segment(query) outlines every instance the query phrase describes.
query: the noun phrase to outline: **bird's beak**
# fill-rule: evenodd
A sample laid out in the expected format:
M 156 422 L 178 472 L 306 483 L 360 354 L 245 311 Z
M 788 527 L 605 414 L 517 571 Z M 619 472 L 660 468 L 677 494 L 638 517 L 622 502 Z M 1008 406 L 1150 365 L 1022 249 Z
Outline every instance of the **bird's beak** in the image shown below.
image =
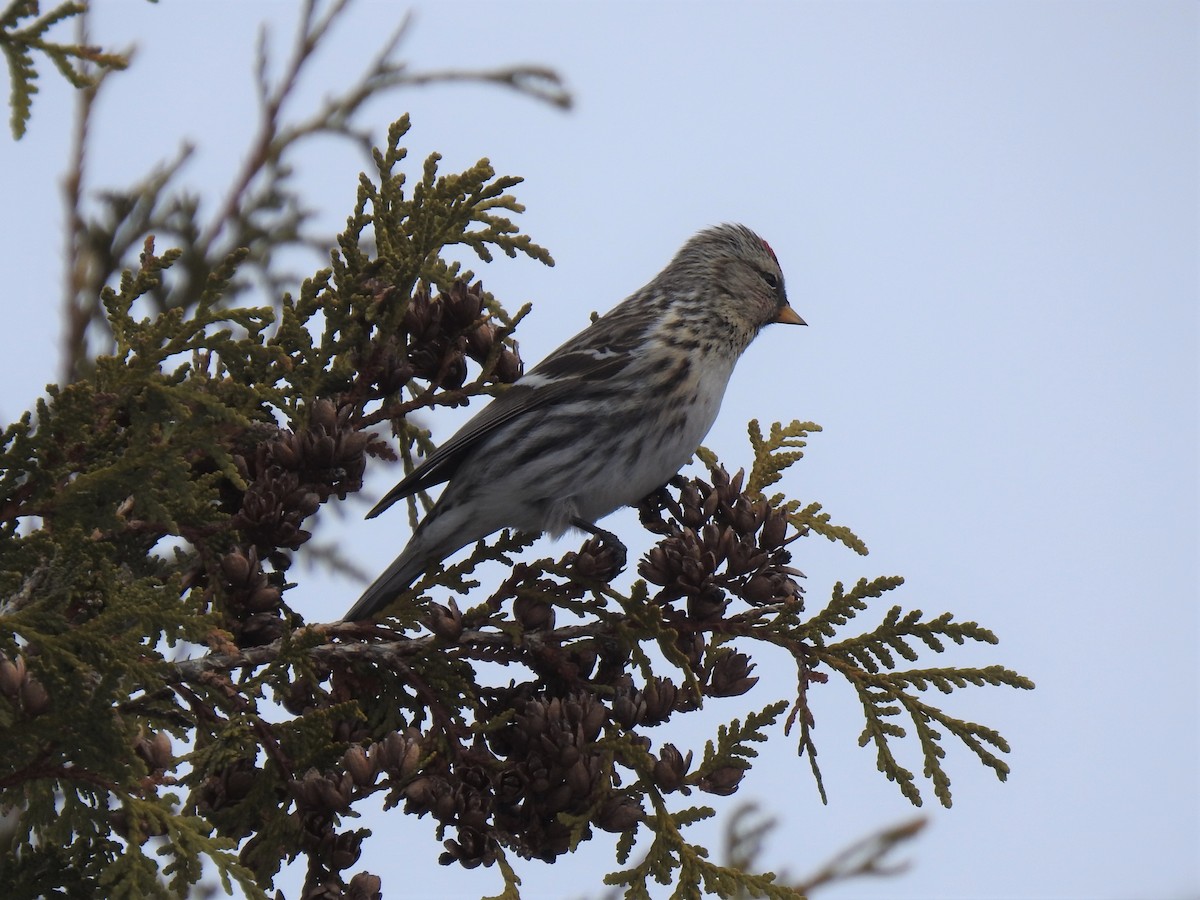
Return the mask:
M 796 313 L 790 305 L 786 304 L 781 307 L 773 321 L 778 323 L 798 325 L 807 325 L 804 319 Z

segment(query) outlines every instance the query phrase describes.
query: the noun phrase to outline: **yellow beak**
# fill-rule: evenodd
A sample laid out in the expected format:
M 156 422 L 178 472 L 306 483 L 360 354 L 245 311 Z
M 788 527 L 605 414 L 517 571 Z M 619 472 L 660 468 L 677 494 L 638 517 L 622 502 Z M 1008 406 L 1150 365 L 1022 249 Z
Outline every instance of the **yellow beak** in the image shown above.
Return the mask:
M 773 321 L 778 323 L 800 325 L 807 325 L 804 319 L 798 315 L 790 305 L 785 304 L 779 311 Z

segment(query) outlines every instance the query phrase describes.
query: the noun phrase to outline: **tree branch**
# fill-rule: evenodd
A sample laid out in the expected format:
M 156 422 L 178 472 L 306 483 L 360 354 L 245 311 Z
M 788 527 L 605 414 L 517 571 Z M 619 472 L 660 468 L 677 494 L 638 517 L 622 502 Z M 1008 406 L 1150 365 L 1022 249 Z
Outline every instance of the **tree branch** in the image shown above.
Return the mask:
M 314 634 L 333 639 L 310 648 L 307 655 L 315 661 L 361 661 L 379 664 L 423 654 L 432 647 L 447 644 L 444 638 L 430 634 L 414 637 L 406 637 L 383 626 L 340 622 L 335 624 L 306 626 L 294 630 L 288 637 L 289 642 L 301 641 Z M 469 657 L 473 650 L 513 650 L 534 651 L 585 638 L 609 638 L 617 631 L 615 623 L 594 622 L 589 624 L 565 626 L 544 632 L 526 632 L 517 639 L 507 632 L 467 630 L 456 641 L 456 647 Z M 246 669 L 252 670 L 272 663 L 279 657 L 283 644 L 283 638 L 268 644 L 249 648 L 236 653 L 216 653 L 171 663 L 166 684 L 193 683 L 213 673 L 225 673 Z M 370 643 L 362 642 L 373 636 L 381 639 Z M 357 643 L 343 643 L 339 640 L 349 640 Z

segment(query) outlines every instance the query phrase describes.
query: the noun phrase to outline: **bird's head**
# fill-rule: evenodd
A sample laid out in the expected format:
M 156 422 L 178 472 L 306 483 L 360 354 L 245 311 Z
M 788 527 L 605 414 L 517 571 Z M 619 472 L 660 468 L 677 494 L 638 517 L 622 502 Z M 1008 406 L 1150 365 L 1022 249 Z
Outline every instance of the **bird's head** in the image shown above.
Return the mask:
M 753 335 L 764 326 L 773 322 L 802 325 L 806 323 L 788 303 L 782 270 L 774 252 L 766 241 L 743 225 L 725 224 L 698 233 L 682 247 L 671 266 L 687 273 L 687 279 L 695 282 L 694 301 L 702 301 L 707 314 L 715 316 Z

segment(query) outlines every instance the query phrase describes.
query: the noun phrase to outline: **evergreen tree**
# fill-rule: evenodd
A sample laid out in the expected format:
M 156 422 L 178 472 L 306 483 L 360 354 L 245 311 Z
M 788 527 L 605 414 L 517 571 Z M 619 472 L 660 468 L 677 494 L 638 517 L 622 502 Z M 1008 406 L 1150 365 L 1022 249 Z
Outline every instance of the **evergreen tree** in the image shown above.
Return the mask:
M 693 796 L 735 794 L 768 735 L 790 734 L 820 788 L 810 697 L 833 677 L 854 687 L 879 770 L 919 807 L 925 779 L 941 804 L 952 802 L 944 748 L 955 739 L 1004 780 L 1008 745 L 994 730 L 947 714 L 926 698 L 970 685 L 1033 686 L 1003 666 L 933 667 L 920 660 L 952 643 L 997 643 L 985 627 L 884 602 L 903 579 L 874 576 L 810 599 L 793 564 L 806 539 L 824 538 L 865 556 L 866 545 L 815 503 L 772 492 L 819 426 L 750 422 L 747 457 L 727 466 L 702 449 L 698 465 L 641 505 L 641 522 L 657 542 L 626 574 L 615 549 L 594 538 L 556 559 L 522 556 L 534 536 L 504 531 L 415 585 L 380 624 L 307 622 L 288 606 L 295 554 L 330 507 L 360 489 L 369 460 L 411 464 L 434 446 L 417 420 L 430 409 L 485 401 L 522 373 L 514 335 L 527 309 L 510 310 L 446 252 L 465 245 L 485 264 L 498 252 L 552 264 L 549 252 L 516 228 L 518 178 L 498 176 L 485 159 L 462 173 L 442 174 L 435 154 L 410 178 L 403 147 L 407 116 L 391 125 L 324 268 L 300 282 L 281 269 L 281 250 L 315 243 L 287 159 L 311 135 L 332 134 L 369 144 L 352 119 L 368 96 L 428 79 L 396 62 L 401 30 L 358 82 L 305 121 L 285 122 L 279 112 L 309 58 L 346 5 L 306 6 L 301 39 L 278 81 L 260 80 L 263 125 L 241 174 L 212 220 L 176 182 L 185 153 L 128 190 L 107 192 L 101 216 L 83 214 L 77 167 L 72 228 L 72 280 L 63 379 L 0 437 L 0 808 L 9 816 L 0 874 L 10 896 L 184 896 L 211 864 L 226 889 L 265 898 L 284 861 L 306 858 L 305 898 L 380 896 L 380 878 L 354 869 L 367 831 L 346 824 L 353 807 L 380 791 L 394 814 L 428 815 L 450 865 L 495 867 L 502 897 L 519 897 L 519 859 L 553 861 L 602 830 L 620 834 L 611 885 L 639 898 L 652 880 L 675 884 L 675 895 L 801 897 L 809 888 L 878 868 L 884 853 L 918 826 L 884 832 L 806 881 L 789 884 L 752 866 L 763 828 L 734 820 L 731 859 L 715 864 L 685 829 L 715 812 Z M 86 14 L 85 4 L 65 3 L 40 17 L 34 0 L 15 0 L 0 16 L 0 45 L 9 63 L 13 137 L 25 131 L 43 55 L 79 89 L 85 120 L 106 71 L 126 65 L 119 55 L 47 39 L 54 23 Z M 697 748 L 650 740 L 646 728 L 681 722 L 713 698 L 756 697 L 755 655 L 787 653 L 796 672 L 790 697 L 756 699 Z M 552 72 L 526 67 L 441 77 L 477 77 L 565 106 L 570 100 Z M 898 761 L 896 745 L 911 734 L 923 761 L 920 777 Z M 502 579 L 474 577 L 487 560 L 507 567 Z M 882 619 L 860 627 L 861 614 L 879 607 Z

